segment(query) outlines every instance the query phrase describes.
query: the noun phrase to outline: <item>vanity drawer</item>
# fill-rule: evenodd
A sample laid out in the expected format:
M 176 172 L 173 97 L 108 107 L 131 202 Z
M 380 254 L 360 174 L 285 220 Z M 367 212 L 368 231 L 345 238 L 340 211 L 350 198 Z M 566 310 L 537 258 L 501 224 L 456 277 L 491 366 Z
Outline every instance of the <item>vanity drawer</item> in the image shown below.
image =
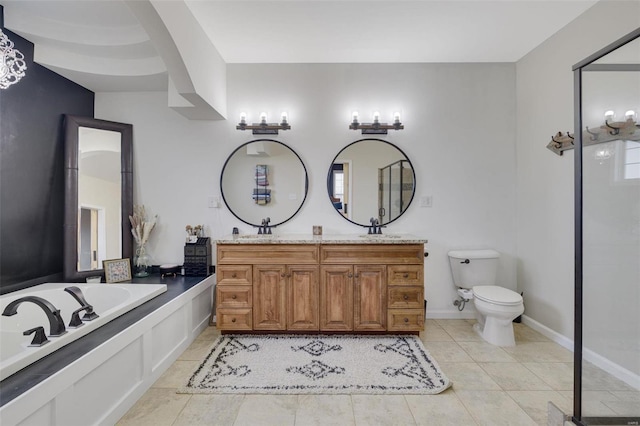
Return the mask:
M 419 331 L 424 330 L 424 309 L 389 309 L 388 313 L 387 330 L 392 331 Z
M 424 286 L 423 275 L 423 264 L 419 265 L 389 265 L 387 269 L 388 279 L 388 285 L 420 286 Z
M 223 286 L 216 286 L 216 299 L 218 308 L 252 308 L 252 286 L 242 285 L 234 286 L 236 285 L 227 285 Z
M 220 265 L 218 268 L 216 273 L 218 286 L 235 285 L 252 285 L 252 265 Z
M 326 244 L 321 246 L 321 262 L 325 264 L 402 264 L 423 264 L 423 246 L 411 244 L 349 244 Z
M 422 286 L 395 286 L 391 287 L 388 287 L 388 308 L 392 309 L 422 309 L 424 302 L 424 290 Z
M 252 330 L 252 309 L 248 308 L 234 309 L 223 308 L 216 311 L 216 327 L 220 330 Z
M 260 264 L 318 264 L 318 248 L 316 244 L 266 244 L 217 244 L 217 262 L 220 268 L 222 265 L 239 264 L 247 265 Z

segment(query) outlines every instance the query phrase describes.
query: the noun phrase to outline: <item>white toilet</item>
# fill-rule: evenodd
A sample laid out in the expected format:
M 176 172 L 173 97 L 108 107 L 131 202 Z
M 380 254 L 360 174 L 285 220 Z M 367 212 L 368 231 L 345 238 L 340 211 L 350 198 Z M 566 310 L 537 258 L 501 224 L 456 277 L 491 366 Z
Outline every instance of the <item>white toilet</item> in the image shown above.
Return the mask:
M 495 285 L 499 253 L 494 250 L 486 249 L 484 250 L 455 250 L 448 253 L 454 283 L 458 288 L 458 294 L 466 301 L 473 299 L 476 310 L 476 315 L 478 322 L 474 327 L 480 336 L 489 343 L 499 346 L 514 346 L 515 342 L 512 321 L 524 312 L 523 300 L 521 295 L 509 289 Z

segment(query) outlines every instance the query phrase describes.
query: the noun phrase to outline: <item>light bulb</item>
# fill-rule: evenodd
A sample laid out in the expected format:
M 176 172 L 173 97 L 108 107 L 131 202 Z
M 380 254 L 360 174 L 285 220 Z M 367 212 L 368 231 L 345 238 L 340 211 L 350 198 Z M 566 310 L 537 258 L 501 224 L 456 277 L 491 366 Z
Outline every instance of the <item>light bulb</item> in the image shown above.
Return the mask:
M 378 111 L 374 111 L 373 114 L 373 119 L 374 123 L 380 122 L 379 121 L 380 113 Z
M 627 121 L 632 120 L 630 121 L 635 121 L 637 116 L 635 111 L 633 110 L 629 110 L 625 112 L 625 118 Z
M 612 110 L 608 110 L 607 112 L 606 110 L 604 117 L 606 121 L 613 121 L 615 117 L 615 112 Z
M 393 117 L 394 115 L 394 122 L 399 123 L 400 121 L 400 112 L 394 112 Z
M 241 124 L 245 124 L 246 123 L 246 119 L 247 115 L 246 112 L 241 112 L 240 115 L 240 122 Z
M 267 116 L 266 112 L 262 112 L 261 111 L 260 116 L 261 123 L 266 123 L 267 117 Z
M 357 123 L 358 121 L 358 117 L 359 115 L 357 111 L 353 111 L 352 114 L 352 122 Z
M 281 114 L 281 122 L 284 124 L 286 124 L 288 120 L 288 116 L 287 112 L 283 111 Z

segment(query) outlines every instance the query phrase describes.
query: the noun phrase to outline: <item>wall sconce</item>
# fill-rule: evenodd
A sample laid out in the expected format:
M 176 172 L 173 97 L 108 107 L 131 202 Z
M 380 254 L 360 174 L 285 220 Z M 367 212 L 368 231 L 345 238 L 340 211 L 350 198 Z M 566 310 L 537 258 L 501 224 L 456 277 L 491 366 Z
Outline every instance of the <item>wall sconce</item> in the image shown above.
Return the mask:
M 398 112 L 394 113 L 394 120 L 393 124 L 381 123 L 379 121 L 380 113 L 376 111 L 373 114 L 373 123 L 359 123 L 358 118 L 358 112 L 354 111 L 352 114 L 352 121 L 349 126 L 349 129 L 356 130 L 360 129 L 363 134 L 387 134 L 389 129 L 398 130 L 404 129 L 404 125 L 400 122 L 400 113 Z
M 14 44 L 0 28 L 0 52 L 2 57 L 2 61 L 0 64 L 0 89 L 6 89 L 13 84 L 17 83 L 21 78 L 25 76 L 25 72 L 27 68 L 24 55 L 18 50 L 14 49 Z
M 240 117 L 240 121 L 236 128 L 238 130 L 252 130 L 254 135 L 277 135 L 279 130 L 289 130 L 291 127 L 288 122 L 288 116 L 286 112 L 282 112 L 281 117 L 281 123 L 267 123 L 267 114 L 263 111 L 260 115 L 260 123 L 255 123 L 248 125 L 246 121 L 246 113 L 241 111 Z
M 605 143 L 621 139 L 640 140 L 640 132 L 636 133 L 639 127 L 637 123 L 637 115 L 635 111 L 631 110 L 626 111 L 624 121 L 615 121 L 615 112 L 610 110 L 605 112 L 603 125 L 596 129 L 591 129 L 587 126 L 583 132 L 583 146 Z M 568 131 L 565 136 L 559 131 L 556 135 L 552 136 L 551 140 L 546 147 L 560 156 L 566 150 L 574 148 L 573 137 Z

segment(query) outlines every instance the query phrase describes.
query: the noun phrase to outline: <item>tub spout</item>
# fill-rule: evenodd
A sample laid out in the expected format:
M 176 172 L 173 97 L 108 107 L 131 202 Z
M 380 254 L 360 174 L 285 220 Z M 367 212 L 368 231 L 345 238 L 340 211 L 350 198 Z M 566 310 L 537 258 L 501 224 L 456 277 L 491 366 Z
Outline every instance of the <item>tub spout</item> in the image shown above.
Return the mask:
M 50 331 L 49 335 L 52 337 L 60 336 L 67 332 L 62 318 L 58 309 L 48 301 L 42 298 L 35 296 L 26 296 L 15 300 L 6 306 L 2 314 L 4 316 L 12 316 L 16 314 L 18 306 L 24 302 L 30 302 L 39 306 L 46 314 L 50 325 Z
M 65 287 L 64 291 L 70 294 L 81 305 L 82 309 L 79 311 L 86 310 L 85 314 L 81 319 L 85 321 L 90 321 L 99 317 L 93 310 L 93 306 L 88 303 L 85 298 L 80 288 L 75 286 Z

